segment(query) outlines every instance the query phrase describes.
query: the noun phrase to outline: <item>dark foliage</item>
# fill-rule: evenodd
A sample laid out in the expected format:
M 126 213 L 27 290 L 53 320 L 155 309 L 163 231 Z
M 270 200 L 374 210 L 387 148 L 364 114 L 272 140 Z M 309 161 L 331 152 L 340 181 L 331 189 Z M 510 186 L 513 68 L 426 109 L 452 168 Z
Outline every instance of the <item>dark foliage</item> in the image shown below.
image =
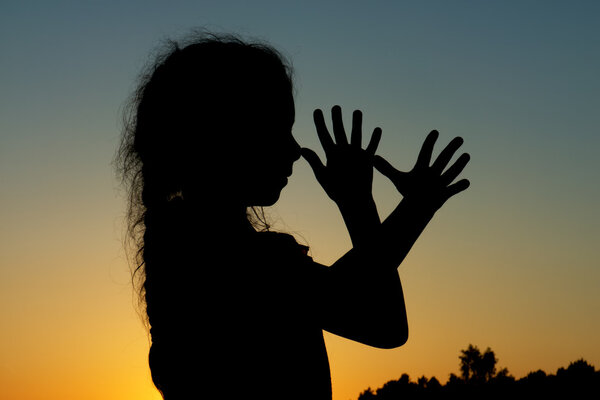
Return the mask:
M 542 370 L 530 372 L 527 376 L 517 379 L 510 374 L 507 368 L 496 370 L 497 359 L 493 351 L 489 347 L 482 353 L 476 346 L 470 345 L 459 355 L 461 376 L 452 373 L 444 386 L 434 377 L 429 379 L 423 376 L 412 382 L 408 374 L 404 374 L 397 380 L 393 380 L 386 383 L 380 388 L 375 390 L 368 388 L 359 395 L 358 400 L 394 400 L 417 399 L 514 399 L 561 398 L 565 399 L 580 398 L 597 398 L 600 393 L 600 371 L 583 359 L 571 362 L 567 368 L 560 367 L 555 374 L 548 374 Z

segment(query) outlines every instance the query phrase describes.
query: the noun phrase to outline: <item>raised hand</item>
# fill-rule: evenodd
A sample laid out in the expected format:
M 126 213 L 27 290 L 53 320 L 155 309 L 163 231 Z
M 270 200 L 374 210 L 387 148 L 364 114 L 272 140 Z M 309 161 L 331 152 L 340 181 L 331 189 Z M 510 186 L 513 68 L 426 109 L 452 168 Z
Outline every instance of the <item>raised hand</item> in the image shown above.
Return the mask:
M 439 134 L 435 129 L 425 139 L 414 168 L 409 172 L 402 172 L 397 170 L 388 162 L 380 156 L 374 156 L 374 167 L 390 179 L 404 198 L 414 200 L 425 207 L 431 207 L 433 211 L 437 210 L 452 196 L 468 188 L 470 184 L 467 179 L 463 179 L 453 184 L 452 183 L 462 171 L 470 159 L 469 154 L 463 153 L 450 167 L 446 169 L 454 154 L 463 143 L 463 139 L 459 137 L 454 138 L 440 154 L 434 162 L 430 165 L 434 146 Z
M 325 166 L 315 152 L 307 148 L 302 148 L 301 153 L 313 169 L 315 176 L 330 198 L 342 208 L 347 204 L 372 199 L 373 162 L 375 153 L 381 137 L 381 128 L 375 128 L 368 145 L 364 150 L 362 146 L 362 111 L 356 110 L 353 114 L 351 135 L 349 143 L 343 125 L 341 108 L 335 105 L 331 111 L 335 143 L 327 128 L 322 111 L 318 109 L 314 111 L 313 117 L 318 136 L 325 152 L 327 160 Z
M 381 137 L 381 129 L 376 127 L 366 148 L 362 149 L 362 112 L 358 110 L 353 112 L 352 129 L 349 142 L 343 125 L 341 107 L 334 106 L 331 112 L 335 142 L 327 129 L 322 111 L 318 108 L 313 115 L 317 133 L 326 155 L 327 160 L 325 166 L 315 152 L 307 148 L 302 148 L 301 153 L 313 169 L 316 178 L 327 194 L 339 207 L 354 245 L 360 244 L 367 240 L 372 231 L 380 225 L 379 216 L 372 195 L 373 165 L 375 153 Z

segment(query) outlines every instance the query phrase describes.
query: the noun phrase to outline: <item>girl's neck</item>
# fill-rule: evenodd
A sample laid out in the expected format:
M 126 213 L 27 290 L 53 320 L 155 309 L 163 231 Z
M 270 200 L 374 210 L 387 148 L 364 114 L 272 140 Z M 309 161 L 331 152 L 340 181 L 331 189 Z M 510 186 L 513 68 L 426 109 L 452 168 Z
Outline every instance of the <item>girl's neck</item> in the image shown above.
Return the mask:
M 203 226 L 203 229 L 228 232 L 231 234 L 251 234 L 256 232 L 248 218 L 248 208 L 243 205 L 237 205 L 221 202 L 217 204 L 203 201 L 190 201 L 186 201 L 190 215 L 199 225 Z

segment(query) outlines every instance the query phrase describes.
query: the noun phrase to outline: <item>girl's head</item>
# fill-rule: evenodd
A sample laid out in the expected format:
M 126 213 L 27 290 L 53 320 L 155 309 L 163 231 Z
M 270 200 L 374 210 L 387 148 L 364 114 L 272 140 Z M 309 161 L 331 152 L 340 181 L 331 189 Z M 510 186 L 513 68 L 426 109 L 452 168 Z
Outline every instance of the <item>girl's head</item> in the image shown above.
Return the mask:
M 205 220 L 208 229 L 229 228 L 248 207 L 271 205 L 276 202 L 292 170 L 292 165 L 299 157 L 299 147 L 290 133 L 295 118 L 291 70 L 278 52 L 263 44 L 248 43 L 231 36 L 204 35 L 191 39 L 184 47 L 173 42 L 144 73 L 125 113 L 125 128 L 116 161 L 120 176 L 129 189 L 130 199 L 128 211 L 129 237 L 137 249 L 133 277 L 147 306 L 148 317 L 153 314 L 157 324 L 156 304 L 161 302 L 159 292 L 153 291 L 153 285 L 162 280 L 161 274 L 176 273 L 171 256 L 189 227 L 177 223 L 190 220 L 188 211 Z M 256 212 L 251 220 L 261 227 L 268 227 Z
M 203 35 L 182 48 L 173 43 L 164 55 L 160 56 L 144 75 L 127 111 L 126 127 L 119 155 L 123 177 L 131 184 L 133 204 L 136 198 L 146 207 L 176 198 L 211 206 L 231 205 L 248 207 L 270 205 L 276 201 L 292 170 L 292 165 L 299 157 L 299 147 L 290 133 L 295 117 L 291 70 L 278 52 L 263 44 L 248 43 L 231 36 Z

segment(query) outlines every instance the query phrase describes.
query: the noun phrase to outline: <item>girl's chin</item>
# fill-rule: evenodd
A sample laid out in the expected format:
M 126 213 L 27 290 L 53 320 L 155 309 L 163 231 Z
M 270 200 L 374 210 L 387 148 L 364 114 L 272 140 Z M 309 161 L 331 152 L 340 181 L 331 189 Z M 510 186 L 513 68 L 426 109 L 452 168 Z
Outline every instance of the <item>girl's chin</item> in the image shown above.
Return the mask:
M 268 188 L 266 188 L 255 195 L 255 202 L 257 206 L 270 206 L 276 203 L 280 197 L 281 192 L 288 182 L 288 179 L 284 177 L 280 179 L 277 183 L 272 185 Z

